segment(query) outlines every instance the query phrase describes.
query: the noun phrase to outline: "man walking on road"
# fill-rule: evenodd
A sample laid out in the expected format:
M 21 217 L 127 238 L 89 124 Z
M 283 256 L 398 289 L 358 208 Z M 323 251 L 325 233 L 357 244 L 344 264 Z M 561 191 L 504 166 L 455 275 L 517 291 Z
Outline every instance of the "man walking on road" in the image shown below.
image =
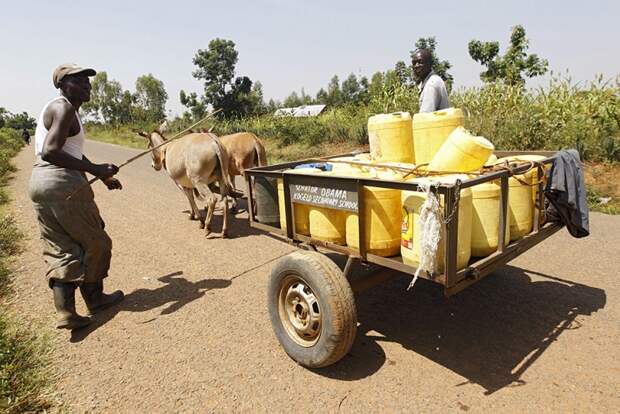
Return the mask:
M 58 315 L 57 328 L 76 329 L 85 326 L 91 322 L 90 318 L 78 315 L 75 309 L 75 291 L 78 286 L 90 313 L 94 313 L 120 302 L 124 296 L 120 290 L 110 294 L 103 294 L 103 280 L 106 276 L 110 265 L 112 241 L 106 232 L 90 187 L 84 189 L 67 201 L 66 196 L 86 183 L 85 171 L 99 177 L 110 190 L 123 188 L 121 183 L 113 177 L 118 171 L 118 167 L 112 164 L 93 164 L 83 153 L 85 136 L 78 110 L 83 103 L 90 100 L 91 87 L 89 77 L 96 74 L 95 70 L 64 63 L 53 72 L 53 85 L 61 91 L 61 95 L 48 103 L 41 112 L 35 132 L 35 152 L 37 157 L 29 184 L 29 194 L 34 206 L 44 246 L 43 255 L 48 266 L 47 279 L 53 293 L 55 307 Z
M 30 145 L 30 134 L 27 128 L 23 128 L 22 134 L 22 138 L 24 142 L 26 145 Z
M 418 86 L 420 91 L 419 102 L 419 112 L 433 112 L 439 110 L 448 108 L 449 104 L 447 90 L 443 79 L 432 71 L 432 55 L 430 51 L 426 49 L 419 49 L 414 54 L 412 60 L 412 65 L 414 78 L 419 82 Z

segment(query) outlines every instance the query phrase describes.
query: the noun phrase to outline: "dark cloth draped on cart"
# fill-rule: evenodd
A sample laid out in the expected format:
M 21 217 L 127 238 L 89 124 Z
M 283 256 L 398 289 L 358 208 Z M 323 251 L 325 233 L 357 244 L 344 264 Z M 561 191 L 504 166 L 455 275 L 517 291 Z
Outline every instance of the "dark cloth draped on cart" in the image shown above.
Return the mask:
M 67 196 L 86 182 L 86 176 L 79 171 L 62 168 L 38 159 L 34 166 L 29 185 L 29 196 L 33 202 L 43 242 L 43 255 L 48 268 L 46 274 L 50 287 L 54 279 L 64 282 L 95 282 L 106 277 L 110 265 L 112 241 L 104 229 L 104 224 L 94 199 L 94 194 L 90 186 L 79 192 L 70 200 L 66 200 Z
M 589 211 L 587 201 L 584 176 L 578 152 L 574 149 L 558 151 L 549 175 L 549 179 L 545 189 L 545 194 L 549 202 L 547 213 L 550 221 L 559 221 L 566 225 L 570 234 L 577 238 L 589 236 Z

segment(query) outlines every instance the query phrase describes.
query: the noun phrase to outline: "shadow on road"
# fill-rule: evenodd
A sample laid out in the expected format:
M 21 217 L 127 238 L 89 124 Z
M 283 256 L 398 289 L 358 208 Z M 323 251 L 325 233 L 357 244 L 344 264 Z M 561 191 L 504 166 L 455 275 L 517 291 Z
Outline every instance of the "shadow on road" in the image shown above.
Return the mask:
M 247 217 L 247 201 L 244 199 L 238 199 L 238 211 L 234 212 L 230 208 L 228 218 L 229 218 L 228 237 L 232 239 L 247 236 L 264 234 L 264 232 L 250 227 L 248 218 Z M 223 222 L 223 211 L 221 203 L 218 203 L 212 219 L 211 226 L 212 233 L 207 238 L 220 238 Z M 200 234 L 204 234 L 205 230 L 198 228 L 198 221 L 194 221 L 191 226 L 195 226 L 196 231 Z M 206 209 L 202 208 L 200 211 L 201 218 L 204 220 L 206 216 Z M 183 214 L 189 215 L 191 210 L 183 210 Z
M 82 329 L 72 331 L 70 342 L 79 342 L 83 340 L 91 333 L 112 319 L 120 312 L 143 312 L 168 304 L 159 315 L 167 315 L 175 312 L 189 303 L 204 296 L 208 290 L 227 288 L 233 282 L 223 279 L 204 279 L 196 282 L 192 282 L 180 276 L 184 272 L 178 271 L 158 278 L 157 280 L 166 284 L 153 289 L 138 289 L 126 295 L 124 300 L 117 306 L 104 311 L 94 316 L 91 324 Z
M 464 377 L 466 381 L 446 386 L 459 386 L 471 383 L 480 385 L 490 394 L 504 387 L 525 385 L 522 375 L 565 330 L 579 329 L 582 323 L 578 315 L 590 315 L 606 305 L 606 295 L 604 290 L 511 266 L 505 266 L 477 284 L 450 298 L 443 298 L 442 287 L 421 279 L 411 291 L 407 291 L 409 278 L 399 277 L 356 297 L 359 323 L 357 339 L 350 353 L 336 365 L 316 371 L 322 375 L 343 380 L 357 380 L 373 374 L 387 362 L 392 365 L 399 362 L 388 360 L 380 345 L 383 341 L 396 343 L 439 364 Z M 532 280 L 528 274 L 540 276 L 546 280 Z M 417 375 L 414 368 L 410 376 Z

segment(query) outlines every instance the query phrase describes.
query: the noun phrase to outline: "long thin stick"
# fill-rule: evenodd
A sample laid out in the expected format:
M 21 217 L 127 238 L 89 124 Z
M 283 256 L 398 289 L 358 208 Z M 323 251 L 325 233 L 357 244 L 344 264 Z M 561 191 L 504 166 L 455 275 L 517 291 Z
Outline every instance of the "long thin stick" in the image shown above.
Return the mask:
M 181 137 L 185 133 L 214 115 L 223 109 L 218 109 L 206 116 L 197 122 L 173 136 L 173 137 L 154 147 L 140 153 L 130 158 L 122 163 L 118 166 L 119 170 L 123 167 L 141 157 L 148 154 L 157 149 Z M 66 197 L 66 200 L 70 200 L 74 196 L 85 188 L 91 185 L 101 178 L 99 177 L 95 177 L 85 183 Z

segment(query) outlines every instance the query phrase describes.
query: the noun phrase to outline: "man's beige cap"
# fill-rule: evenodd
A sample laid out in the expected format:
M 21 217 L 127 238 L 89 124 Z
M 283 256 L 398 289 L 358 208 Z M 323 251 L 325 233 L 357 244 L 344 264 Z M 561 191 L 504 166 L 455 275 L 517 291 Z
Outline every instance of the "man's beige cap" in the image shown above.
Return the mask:
M 80 73 L 84 73 L 88 76 L 92 76 L 96 75 L 95 69 L 82 67 L 72 63 L 66 63 L 59 66 L 54 70 L 53 75 L 53 83 L 56 88 L 60 87 L 59 82 L 66 76 Z

